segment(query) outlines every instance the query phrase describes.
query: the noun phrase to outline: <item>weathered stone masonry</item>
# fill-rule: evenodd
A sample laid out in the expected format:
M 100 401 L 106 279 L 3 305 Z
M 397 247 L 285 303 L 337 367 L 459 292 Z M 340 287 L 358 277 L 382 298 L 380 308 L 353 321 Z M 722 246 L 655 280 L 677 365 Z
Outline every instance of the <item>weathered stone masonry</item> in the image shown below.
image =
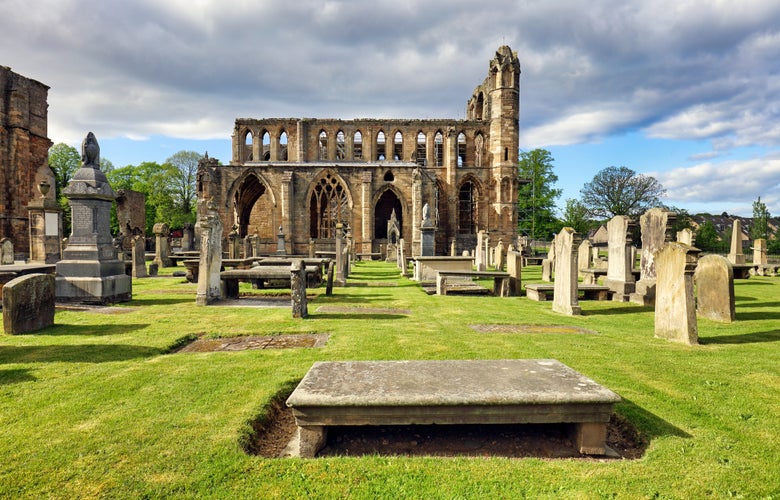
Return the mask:
M 358 252 L 378 252 L 387 242 L 387 222 L 395 209 L 402 237 L 419 254 L 422 207 L 428 202 L 436 229 L 436 254 L 449 254 L 451 241 L 455 239 L 457 252 L 474 247 L 478 230 L 487 230 L 496 240 L 513 241 L 517 223 L 516 210 L 520 65 L 516 53 L 502 45 L 490 62 L 488 77 L 474 91 L 467 104 L 465 120 L 354 119 L 350 120 L 295 118 L 237 119 L 234 126 L 231 163 L 223 166 L 208 157 L 199 164 L 198 194 L 201 199 L 213 199 L 224 223 L 224 237 L 236 224 L 240 236 L 258 235 L 262 251 L 274 253 L 279 227 L 286 236 L 287 252 L 307 254 L 311 238 L 319 249 L 333 249 L 336 223 L 348 226 Z

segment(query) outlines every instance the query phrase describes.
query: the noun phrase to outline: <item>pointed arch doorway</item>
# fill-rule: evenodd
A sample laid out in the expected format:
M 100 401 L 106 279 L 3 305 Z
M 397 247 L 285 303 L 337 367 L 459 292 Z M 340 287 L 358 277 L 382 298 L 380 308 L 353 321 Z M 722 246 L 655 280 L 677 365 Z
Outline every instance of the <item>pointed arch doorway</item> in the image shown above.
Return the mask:
M 388 237 L 388 224 L 394 210 L 400 234 L 403 234 L 403 214 L 402 205 L 399 198 L 393 190 L 387 189 L 381 195 L 376 202 L 374 212 L 374 240 L 386 240 Z
M 243 238 L 249 235 L 257 235 L 262 242 L 272 242 L 274 237 L 275 214 L 273 197 L 270 191 L 262 181 L 255 175 L 250 174 L 240 183 L 234 194 L 234 201 L 236 221 L 238 228 L 239 236 Z

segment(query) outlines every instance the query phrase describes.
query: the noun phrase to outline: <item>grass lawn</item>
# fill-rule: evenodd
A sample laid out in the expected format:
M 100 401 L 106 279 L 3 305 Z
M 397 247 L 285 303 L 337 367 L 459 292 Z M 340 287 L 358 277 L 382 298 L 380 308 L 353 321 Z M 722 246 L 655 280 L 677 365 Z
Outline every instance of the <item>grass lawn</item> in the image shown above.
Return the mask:
M 195 285 L 170 276 L 133 280 L 133 300 L 106 312 L 57 310 L 54 326 L 33 334 L 0 337 L 0 498 L 150 497 L 287 498 L 321 497 L 388 498 L 704 498 L 709 497 L 780 498 L 780 278 L 754 277 L 736 282 L 737 321 L 729 325 L 699 319 L 700 346 L 688 347 L 653 338 L 653 309 L 630 304 L 582 301 L 583 316 L 569 317 L 551 312 L 551 304 L 514 297 L 429 296 L 389 264 L 363 261 L 355 265 L 348 287 L 335 289 L 332 298 L 317 288 L 308 319 L 291 319 L 290 310 L 195 305 Z M 644 456 L 638 460 L 370 457 L 303 459 L 266 459 L 244 453 L 241 446 L 276 394 L 289 390 L 317 360 L 494 359 L 504 358 L 555 358 L 621 395 L 616 411 L 632 422 L 650 443 Z M 171 348 L 196 335 L 221 336 L 327 333 L 331 336 L 325 348 L 170 354 Z M 470 327 L 477 324 L 573 325 L 596 331 L 597 335 L 481 333 Z M 401 309 L 411 314 L 380 311 L 367 314 L 316 311 L 322 305 Z M 539 281 L 539 267 L 525 269 L 524 278 Z

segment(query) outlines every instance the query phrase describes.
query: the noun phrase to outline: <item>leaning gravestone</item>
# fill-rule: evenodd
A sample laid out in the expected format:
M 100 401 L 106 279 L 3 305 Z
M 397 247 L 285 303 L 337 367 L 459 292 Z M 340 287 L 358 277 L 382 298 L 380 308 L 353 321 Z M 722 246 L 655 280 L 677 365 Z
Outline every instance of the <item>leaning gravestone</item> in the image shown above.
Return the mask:
M 655 337 L 661 338 L 690 345 L 696 345 L 698 341 L 698 331 L 694 298 L 693 276 L 696 265 L 699 250 L 690 246 L 675 242 L 665 244 L 662 249 L 655 254 L 656 285 L 655 308 Z
M 712 254 L 700 258 L 694 274 L 697 295 L 696 306 L 698 316 L 716 321 L 729 323 L 735 321 L 735 301 L 733 267 L 731 263 L 723 256 Z
M 200 240 L 200 254 L 196 298 L 196 304 L 204 306 L 221 299 L 221 283 L 220 274 L 222 263 L 222 238 L 223 226 L 216 206 L 211 199 L 207 204 L 206 214 L 198 221 L 197 230 Z
M 130 300 L 132 293 L 132 278 L 125 274 L 125 263 L 117 258 L 110 230 L 110 213 L 115 194 L 100 167 L 100 149 L 94 134 L 89 132 L 82 144 L 82 167 L 73 174 L 68 186 L 62 191 L 68 200 L 72 214 L 72 228 L 67 246 L 63 251 L 63 259 L 56 263 L 56 296 L 58 302 L 79 302 L 104 304 Z
M 36 274 L 18 276 L 5 284 L 2 291 L 3 320 L 4 332 L 8 334 L 18 334 L 36 331 L 54 324 L 55 302 L 55 277 L 51 274 Z
M 655 300 L 656 280 L 655 254 L 660 250 L 669 239 L 668 231 L 670 223 L 675 219 L 676 214 L 660 208 L 652 208 L 640 217 L 642 248 L 640 263 L 640 278 L 635 287 L 635 292 L 630 294 L 630 301 L 642 305 L 653 305 Z
M 578 302 L 577 255 L 580 237 L 571 227 L 564 227 L 555 239 L 556 272 L 554 286 L 554 294 L 552 307 L 553 311 L 571 315 L 578 315 L 582 313 Z
M 614 216 L 607 224 L 609 256 L 607 266 L 607 275 L 604 283 L 613 293 L 613 301 L 627 302 L 630 294 L 635 291 L 635 280 L 632 271 L 633 265 L 632 261 L 631 242 L 628 233 L 631 222 L 629 218 L 622 215 Z

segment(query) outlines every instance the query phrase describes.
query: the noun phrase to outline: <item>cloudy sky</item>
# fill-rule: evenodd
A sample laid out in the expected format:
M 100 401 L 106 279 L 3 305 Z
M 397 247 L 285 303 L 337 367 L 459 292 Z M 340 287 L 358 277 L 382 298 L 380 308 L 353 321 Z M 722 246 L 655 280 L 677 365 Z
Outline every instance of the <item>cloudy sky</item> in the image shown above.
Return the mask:
M 697 211 L 752 215 L 751 203 L 760 195 L 773 215 L 780 215 L 780 2 L 769 0 L 644 0 L 536 0 L 422 0 L 131 0 L 119 2 L 78 0 L 1 0 L 0 5 L 0 64 L 49 85 L 49 138 L 77 146 L 88 130 L 97 134 L 102 154 L 117 166 L 162 160 L 182 149 L 205 151 L 226 163 L 230 160 L 230 135 L 236 117 L 399 118 L 463 118 L 466 100 L 487 75 L 488 63 L 499 46 L 505 43 L 518 52 L 521 64 L 521 150 L 542 147 L 551 150 L 564 200 L 579 197 L 579 190 L 602 168 L 621 165 L 656 176 L 668 191 L 665 203 Z

